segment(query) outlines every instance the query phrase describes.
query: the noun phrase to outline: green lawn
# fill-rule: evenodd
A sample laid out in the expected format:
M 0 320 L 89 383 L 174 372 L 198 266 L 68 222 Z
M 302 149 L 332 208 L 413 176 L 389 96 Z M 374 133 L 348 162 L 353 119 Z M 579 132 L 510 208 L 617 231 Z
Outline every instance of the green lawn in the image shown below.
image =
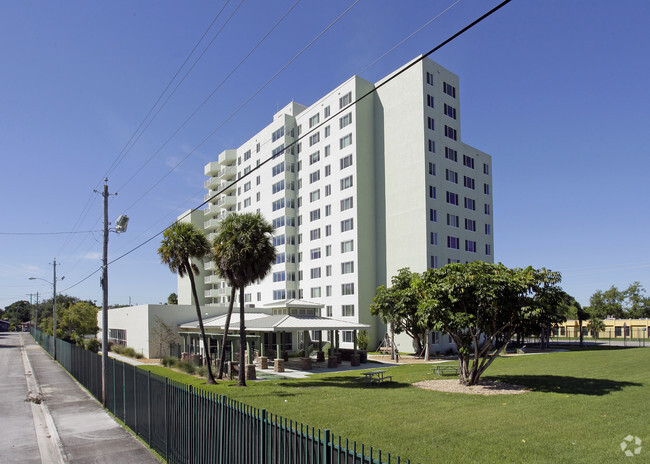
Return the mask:
M 500 358 L 489 368 L 484 378 L 528 386 L 533 392 L 517 395 L 480 396 L 426 391 L 410 386 L 413 382 L 434 378 L 430 365 L 407 365 L 388 368 L 395 382 L 367 387 L 357 380 L 358 372 L 316 375 L 304 380 L 276 380 L 250 383 L 250 388 L 236 388 L 230 381 L 209 389 L 245 403 L 320 429 L 328 428 L 335 434 L 420 463 L 449 462 L 551 462 L 584 463 L 629 461 L 620 448 L 621 440 L 628 435 L 640 436 L 645 445 L 640 455 L 629 459 L 635 462 L 650 462 L 650 430 L 647 407 L 650 396 L 650 349 L 618 349 L 614 347 Z M 206 381 L 174 373 L 173 378 L 199 386 Z M 146 368 L 160 375 L 171 372 L 166 369 L 154 366 Z

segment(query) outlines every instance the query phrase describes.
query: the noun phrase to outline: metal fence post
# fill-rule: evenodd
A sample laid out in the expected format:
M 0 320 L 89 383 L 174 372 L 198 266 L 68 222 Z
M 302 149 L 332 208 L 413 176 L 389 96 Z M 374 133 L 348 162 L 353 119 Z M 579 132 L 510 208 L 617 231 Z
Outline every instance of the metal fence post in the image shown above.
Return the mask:
M 193 388 L 190 384 L 187 396 L 187 434 L 186 441 L 187 439 L 188 460 L 188 464 L 193 462 L 191 437 L 192 435 L 192 428 L 193 424 L 191 420 L 192 416 L 192 404 Z
M 330 430 L 325 428 L 324 432 L 323 445 L 324 446 L 323 451 L 323 464 L 332 464 L 332 455 L 330 445 Z
M 165 377 L 164 396 L 164 417 L 165 439 L 165 458 L 166 462 L 169 462 L 169 433 L 168 410 L 168 379 L 169 378 Z
M 147 381 L 147 402 L 148 424 L 148 443 L 151 447 L 151 430 L 152 426 L 151 419 L 151 371 L 146 371 L 148 372 Z
M 262 409 L 260 417 L 260 425 L 259 429 L 260 437 L 260 457 L 259 464 L 266 464 L 266 429 L 267 413 L 266 409 Z
M 218 462 L 221 464 L 225 464 L 224 448 L 225 436 L 224 438 L 225 431 L 224 433 L 225 419 L 225 397 L 221 396 L 219 403 L 220 403 L 219 431 L 219 458 Z

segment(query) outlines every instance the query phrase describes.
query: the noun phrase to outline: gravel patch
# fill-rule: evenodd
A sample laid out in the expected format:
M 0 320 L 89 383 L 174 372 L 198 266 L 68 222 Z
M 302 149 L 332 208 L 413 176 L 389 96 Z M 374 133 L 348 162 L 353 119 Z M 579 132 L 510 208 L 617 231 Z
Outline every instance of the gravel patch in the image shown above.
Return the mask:
M 414 383 L 413 386 L 424 389 L 452 393 L 458 393 L 486 395 L 521 394 L 531 391 L 522 386 L 505 383 L 486 380 L 480 381 L 478 385 L 468 386 L 463 384 L 458 380 L 454 379 L 452 380 L 427 380 Z

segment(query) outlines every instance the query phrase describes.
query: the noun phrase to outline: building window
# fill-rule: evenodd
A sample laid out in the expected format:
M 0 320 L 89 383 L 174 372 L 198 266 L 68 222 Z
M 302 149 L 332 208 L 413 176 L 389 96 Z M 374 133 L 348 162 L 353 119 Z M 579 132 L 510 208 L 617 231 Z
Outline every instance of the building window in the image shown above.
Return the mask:
M 272 193 L 274 194 L 284 190 L 285 186 L 285 184 L 284 180 L 282 180 L 272 185 Z
M 321 230 L 322 229 L 318 228 L 310 231 L 310 239 L 311 241 L 316 240 L 321 238 Z
M 353 161 L 351 153 L 340 160 L 340 169 L 342 170 L 350 166 L 352 166 Z
M 466 218 L 465 221 L 465 229 L 471 231 L 476 231 L 476 224 L 475 220 L 473 220 Z
M 284 198 L 280 198 L 280 199 L 273 202 L 272 205 L 272 210 L 275 211 L 284 208 L 285 204 L 285 200 Z
M 314 145 L 320 141 L 320 133 L 318 132 L 309 137 L 309 146 L 313 146 Z
M 474 190 L 475 188 L 475 181 L 473 178 L 466 176 L 464 176 L 464 187 Z
M 474 169 L 474 159 L 471 157 L 467 155 L 463 155 L 463 165 L 472 169 Z
M 485 183 L 484 186 L 484 194 L 489 195 L 490 193 L 490 188 L 489 184 Z
M 347 114 L 340 118 L 340 129 L 342 129 L 352 123 L 352 114 L 351 112 Z
M 459 227 L 459 217 L 456 215 L 451 214 L 447 214 L 447 225 L 453 227 Z
M 486 215 L 490 215 L 490 206 L 489 204 L 485 204 L 484 207 L 484 212 Z
M 349 274 L 354 272 L 354 262 L 352 261 L 348 261 L 350 262 L 345 262 L 341 263 L 341 273 L 344 274 Z
M 457 206 L 459 203 L 459 199 L 458 201 L 459 196 L 456 194 L 452 192 L 447 191 L 446 194 L 446 202 Z
M 448 147 L 445 147 L 445 158 L 455 162 L 457 162 L 457 151 Z
M 325 253 L 326 257 L 332 256 L 331 255 L 332 245 L 327 245 L 325 248 Z
M 284 226 L 285 224 L 285 216 L 281 216 L 281 217 L 273 219 L 272 224 L 274 229 L 277 229 Z
M 324 128 L 324 138 L 326 138 L 330 136 L 331 134 L 331 126 L 329 125 Z
M 276 165 L 272 168 L 272 176 L 275 176 L 283 172 L 284 172 L 285 168 L 284 162 Z
M 460 239 L 456 237 L 450 236 L 448 236 L 447 239 L 447 247 L 453 249 L 459 249 L 459 247 Z
M 341 109 L 350 104 L 352 100 L 352 94 L 353 93 L 349 92 L 343 96 L 339 98 L 339 102 L 340 108 Z
M 344 211 L 352 208 L 353 206 L 353 197 L 349 197 L 340 201 L 340 205 L 341 211 Z
M 429 197 L 433 199 L 436 199 L 437 194 L 437 190 L 435 186 L 429 186 Z
M 432 153 L 435 153 L 435 142 L 434 140 L 428 139 L 428 151 Z
M 326 317 L 332 317 L 333 314 L 332 310 L 332 306 L 331 305 L 327 305 L 326 308 Z
M 426 80 L 427 84 L 432 85 L 433 87 L 434 83 L 433 74 L 426 72 Z
M 430 244 L 434 246 L 437 246 L 438 244 L 438 240 L 437 233 L 433 232 L 431 232 L 430 235 Z
M 276 236 L 273 237 L 273 246 L 275 247 L 280 246 L 285 244 L 285 236 L 283 233 L 282 235 Z
M 331 165 L 326 165 L 324 169 L 325 175 L 325 177 L 329 177 L 327 176 L 331 175 Z
M 436 256 L 431 256 L 430 259 L 431 262 L 430 263 L 431 268 L 436 269 L 438 268 L 438 257 Z
M 457 133 L 456 129 L 454 129 L 446 125 L 445 126 L 445 136 L 453 140 L 457 140 Z
M 320 199 L 320 189 L 317 189 L 317 190 L 310 192 L 310 202 L 312 202 L 316 201 Z
M 485 163 L 483 165 L 483 173 L 487 175 L 489 175 L 489 165 Z
M 331 236 L 332 231 L 331 227 L 333 227 L 330 225 L 326 225 L 325 230 L 325 235 L 326 237 Z
M 312 222 L 321 218 L 321 213 L 320 209 L 318 209 L 310 211 L 310 222 Z
M 347 240 L 349 241 L 345 241 L 341 242 L 341 253 L 352 252 L 354 249 L 354 244 L 353 240 Z
M 284 281 L 286 280 L 285 271 L 281 271 L 277 272 L 274 272 L 273 275 L 273 282 L 279 282 Z
M 320 298 L 321 296 L 321 287 L 314 287 L 312 288 L 311 289 L 311 297 L 314 298 Z
M 324 147 L 324 157 L 326 157 L 330 156 L 331 152 L 331 150 L 330 145 L 328 145 Z
M 464 200 L 464 207 L 467 209 L 474 211 L 475 209 L 475 200 L 467 197 L 465 197 Z
M 274 142 L 281 138 L 283 136 L 284 136 L 285 131 L 284 127 L 281 127 L 281 128 L 273 132 L 272 137 L 272 142 Z
M 340 149 L 342 149 L 352 144 L 352 134 L 348 134 L 340 139 Z
M 489 224 L 485 224 L 485 234 L 487 235 L 491 235 L 491 225 Z
M 431 108 L 434 108 L 434 97 L 430 95 L 427 94 L 427 106 Z
M 331 195 L 331 185 L 326 185 L 325 188 L 325 195 L 326 197 Z
M 326 205 L 325 208 L 325 215 L 326 217 L 331 215 L 331 205 Z
M 316 114 L 309 118 L 309 127 L 311 128 L 319 123 L 319 114 Z
M 435 130 L 435 122 L 433 118 L 429 117 L 427 119 L 427 125 L 428 129 L 433 130 Z
M 282 300 L 286 299 L 286 292 L 283 288 L 282 290 L 274 290 L 273 293 L 273 300 Z
M 453 119 L 456 119 L 456 109 L 453 107 L 447 104 L 444 104 L 444 114 Z
M 324 108 L 324 118 L 328 118 L 330 115 L 330 106 L 328 106 Z
M 310 174 L 310 184 L 320 180 L 320 170 L 318 170 L 311 173 Z
M 443 82 L 443 92 L 450 96 L 454 98 L 456 97 L 456 91 L 455 87 L 445 82 Z
M 429 220 L 432 222 L 437 222 L 437 210 L 433 209 L 430 209 L 429 212 Z
M 428 165 L 428 171 L 430 175 L 436 175 L 436 167 L 434 163 L 429 162 Z
M 320 152 L 318 151 L 314 152 L 316 153 L 311 154 L 309 158 L 310 164 L 311 165 L 312 165 L 320 160 Z
M 321 268 L 319 267 L 315 268 L 312 268 L 310 271 L 310 277 L 313 279 L 320 278 L 321 276 Z
M 350 304 L 346 305 L 342 305 L 342 316 L 347 317 L 352 317 L 355 315 L 354 306 L 353 304 Z
M 341 284 L 341 294 L 344 295 L 353 295 L 354 293 L 354 283 L 343 283 L 345 284 Z
M 452 170 L 446 169 L 446 180 L 453 183 L 458 183 L 458 173 Z
M 489 256 L 490 254 L 491 256 L 491 246 L 490 244 L 486 244 L 485 247 L 485 254 Z
M 353 230 L 353 219 L 351 218 L 349 219 L 348 219 L 341 221 L 341 232 L 345 232 L 348 231 Z
M 312 260 L 319 259 L 321 258 L 321 248 L 319 247 L 320 248 L 315 248 L 310 250 L 310 256 Z
M 344 190 L 352 187 L 353 185 L 353 176 L 351 175 L 340 180 L 340 190 Z
M 327 265 L 326 268 L 326 277 L 328 277 L 332 276 L 332 267 L 331 265 Z

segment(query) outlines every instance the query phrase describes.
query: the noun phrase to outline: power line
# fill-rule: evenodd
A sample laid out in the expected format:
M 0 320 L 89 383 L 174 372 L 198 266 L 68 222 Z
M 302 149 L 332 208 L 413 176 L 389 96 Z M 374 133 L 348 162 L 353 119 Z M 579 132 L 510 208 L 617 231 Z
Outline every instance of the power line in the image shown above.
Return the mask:
M 334 119 L 339 115 L 378 90 L 429 56 L 478 24 L 493 14 L 513 0 L 505 0 L 439 44 L 399 70 L 367 92 L 359 97 L 349 105 L 342 109 L 304 133 L 282 150 L 283 153 L 289 148 L 294 146 L 313 132 L 319 129 L 328 122 Z M 183 219 L 206 204 L 232 186 L 247 178 L 264 165 L 275 158 L 277 154 L 268 158 L 245 174 L 214 194 L 209 198 L 179 218 L 175 223 Z M 111 260 L 108 265 L 122 259 L 153 240 L 164 232 L 170 226 L 168 226 L 138 245 L 126 252 Z M 92 276 L 102 269 L 99 268 L 88 276 L 62 291 L 65 291 L 78 285 Z
M 101 232 L 98 230 L 91 230 L 87 231 L 78 231 L 56 232 L 0 232 L 0 235 L 22 235 L 20 236 L 29 235 L 54 235 L 77 234 L 87 234 L 95 232 Z

